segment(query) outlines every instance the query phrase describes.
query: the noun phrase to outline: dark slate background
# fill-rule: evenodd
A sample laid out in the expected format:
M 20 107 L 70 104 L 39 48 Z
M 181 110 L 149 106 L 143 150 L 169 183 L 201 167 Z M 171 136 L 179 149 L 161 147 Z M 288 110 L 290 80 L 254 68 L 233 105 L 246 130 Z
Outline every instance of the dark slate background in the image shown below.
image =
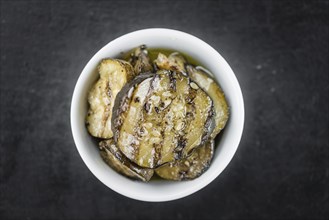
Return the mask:
M 271 0 L 177 1 L 45 1 L 1 0 L 1 126 L 0 219 L 197 219 L 329 219 L 328 188 L 329 171 L 328 118 L 328 0 L 302 0 L 280 1 Z M 81 71 L 90 58 L 104 45 L 119 36 L 132 31 L 151 27 L 164 27 L 182 30 L 197 36 L 209 43 L 225 57 L 232 67 L 241 85 L 245 100 L 246 114 L 244 134 L 239 148 L 234 158 L 225 171 L 214 181 L 204 189 L 186 198 L 166 203 L 147 203 L 126 198 L 112 191 L 96 179 L 87 168 L 78 154 L 71 135 L 69 111 L 71 98 L 75 84 Z

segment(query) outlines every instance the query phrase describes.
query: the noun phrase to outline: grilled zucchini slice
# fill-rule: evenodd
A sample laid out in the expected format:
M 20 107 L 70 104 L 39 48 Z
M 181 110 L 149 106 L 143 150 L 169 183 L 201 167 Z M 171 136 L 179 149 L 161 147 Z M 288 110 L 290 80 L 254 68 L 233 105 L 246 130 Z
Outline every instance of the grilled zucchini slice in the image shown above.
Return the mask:
M 120 60 L 112 59 L 103 59 L 98 66 L 98 70 L 100 77 L 99 79 L 88 94 L 89 110 L 86 119 L 87 128 L 90 134 L 95 137 L 102 138 L 113 138 L 113 133 L 111 129 L 111 121 L 113 104 L 117 94 L 126 83 L 132 79 L 135 75 L 132 66 L 128 62 Z
M 207 74 L 203 69 L 199 68 L 195 68 L 194 66 L 187 64 L 186 60 L 183 56 L 176 52 L 171 54 L 167 57 L 159 52 L 157 59 L 153 62 L 161 69 L 164 69 L 178 71 L 184 74 L 187 72 L 188 76 L 194 81 L 210 96 L 213 101 L 214 105 L 214 113 L 215 127 L 211 135 L 211 138 L 215 138 L 218 133 L 224 128 L 228 120 L 229 116 L 229 109 L 224 94 L 219 86 L 212 77 Z
M 146 79 L 139 83 L 135 84 L 128 93 L 126 88 L 121 91 L 118 95 L 121 99 L 117 98 L 116 102 L 121 110 L 117 111 L 117 114 L 113 115 L 115 138 L 117 145 L 126 157 L 140 166 L 150 168 L 155 168 L 165 163 L 186 157 L 192 150 L 205 142 L 212 131 L 212 116 L 213 106 L 211 98 L 191 80 L 182 74 L 166 70 L 161 70 L 155 75 Z
M 185 66 L 187 63 L 187 61 L 183 56 L 176 52 L 172 53 L 168 56 L 168 57 L 161 53 L 159 53 L 157 59 L 154 60 L 154 62 L 159 69 L 171 70 L 174 71 L 179 72 L 185 75 L 186 75 L 186 71 L 187 73 Z
M 185 158 L 172 162 L 165 164 L 159 168 L 155 169 L 155 173 L 163 179 L 179 181 L 189 179 L 189 180 L 197 178 L 207 170 L 213 157 L 214 151 L 214 141 L 212 140 L 204 144 L 204 145 L 197 148 L 193 150 L 192 154 Z
M 153 175 L 154 172 L 153 169 L 149 169 L 140 167 L 135 164 L 131 163 L 120 151 L 115 144 L 113 140 L 114 139 L 108 139 L 100 142 L 99 145 L 100 152 L 101 156 L 106 163 L 115 170 L 120 173 L 128 177 L 144 181 L 149 181 Z
M 213 131 L 211 135 L 211 138 L 215 138 L 218 133 L 224 128 L 228 120 L 229 116 L 229 110 L 228 105 L 223 92 L 219 86 L 215 81 L 214 79 L 210 77 L 207 73 L 200 68 L 196 68 L 190 65 L 186 66 L 189 77 L 193 80 L 210 96 L 213 101 L 214 107 L 214 116 L 215 126 Z
M 133 65 L 135 73 L 135 74 L 139 75 L 137 74 L 148 72 L 152 72 L 153 70 L 152 62 L 151 61 L 148 55 L 148 53 L 146 45 L 141 45 L 141 46 L 136 48 L 133 53 L 131 53 L 129 62 Z

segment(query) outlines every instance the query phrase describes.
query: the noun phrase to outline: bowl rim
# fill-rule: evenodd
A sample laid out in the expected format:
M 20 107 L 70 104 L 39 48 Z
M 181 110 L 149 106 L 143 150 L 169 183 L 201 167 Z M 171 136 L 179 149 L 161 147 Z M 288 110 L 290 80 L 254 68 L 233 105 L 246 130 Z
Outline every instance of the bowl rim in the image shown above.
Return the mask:
M 99 180 L 105 185 L 117 193 L 136 200 L 152 202 L 161 202 L 174 200 L 182 198 L 192 194 L 200 190 L 210 183 L 223 172 L 223 171 L 231 161 L 237 150 L 242 136 L 244 125 L 245 113 L 243 97 L 240 85 L 232 69 L 223 57 L 212 47 L 204 41 L 199 38 L 187 33 L 177 30 L 165 28 L 149 28 L 138 30 L 125 34 L 109 42 L 95 53 L 82 70 L 75 85 L 71 103 L 70 114 L 71 129 L 75 145 L 82 159 L 88 168 L 98 180 Z M 151 34 L 155 32 L 161 32 L 175 36 L 179 36 L 183 38 L 187 38 L 201 45 L 211 52 L 211 54 L 216 56 L 216 58 L 226 65 L 226 70 L 231 76 L 232 84 L 233 82 L 238 94 L 236 94 L 235 99 L 237 99 L 241 109 L 239 109 L 240 116 L 238 128 L 235 135 L 236 139 L 232 147 L 234 149 L 225 162 L 223 168 L 217 170 L 204 181 L 186 190 L 182 193 L 178 193 L 164 197 L 141 196 L 138 194 L 134 194 L 128 193 L 115 185 L 115 184 L 110 185 L 109 183 L 105 181 L 102 175 L 92 163 L 92 161 L 84 153 L 81 148 L 83 143 L 78 139 L 78 135 L 79 131 L 78 126 L 78 121 L 74 114 L 76 109 L 78 108 L 79 95 L 78 91 L 82 90 L 84 79 L 89 74 L 87 70 L 89 70 L 91 65 L 93 65 L 93 61 L 96 56 L 108 47 L 123 39 L 142 34 Z

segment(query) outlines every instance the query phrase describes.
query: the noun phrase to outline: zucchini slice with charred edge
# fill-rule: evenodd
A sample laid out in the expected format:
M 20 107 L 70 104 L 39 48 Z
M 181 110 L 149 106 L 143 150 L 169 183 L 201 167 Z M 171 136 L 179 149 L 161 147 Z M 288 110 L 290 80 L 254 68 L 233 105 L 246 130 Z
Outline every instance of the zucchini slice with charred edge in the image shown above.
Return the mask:
M 186 157 L 192 150 L 205 142 L 212 131 L 212 124 L 213 106 L 211 98 L 191 80 L 182 74 L 165 70 L 157 72 L 154 76 L 148 77 L 140 82 L 136 83 L 132 81 L 129 89 L 128 85 L 119 93 L 116 102 L 118 109 L 116 113 L 112 118 L 114 122 L 113 127 L 115 134 L 115 138 L 117 145 L 125 156 L 135 163 L 142 167 L 153 168 L 157 167 L 165 163 Z
M 158 68 L 163 69 L 175 71 L 182 73 L 184 75 L 186 75 L 186 70 L 185 65 L 187 64 L 187 60 L 180 54 L 177 52 L 171 53 L 168 57 L 161 53 L 159 53 L 157 59 L 154 60 L 154 62 L 157 66 Z
M 188 179 L 194 179 L 198 177 L 206 171 L 210 165 L 214 152 L 214 141 L 212 140 L 193 150 L 193 152 L 188 157 L 172 162 L 165 164 L 159 168 L 155 169 L 156 174 L 162 178 L 169 180 L 174 180 L 178 181 Z
M 129 62 L 133 65 L 135 73 L 138 74 L 147 72 L 151 72 L 153 71 L 153 67 L 149 57 L 148 54 L 147 48 L 145 45 L 141 45 L 141 46 L 136 48 L 133 53 L 131 53 Z
M 153 169 L 149 169 L 140 167 L 134 164 L 127 159 L 120 151 L 116 146 L 112 138 L 108 140 L 104 140 L 99 143 L 100 152 L 101 156 L 103 159 L 107 164 L 118 172 L 128 177 L 141 180 L 144 181 L 149 181 L 153 175 L 154 172 Z
M 175 52 L 168 56 L 168 57 L 160 53 L 159 53 L 157 58 L 154 62 L 158 68 L 163 69 L 169 70 L 178 71 L 184 74 L 186 74 L 204 90 L 208 94 L 212 100 L 214 104 L 214 120 L 215 126 L 210 138 L 215 138 L 218 133 L 224 128 L 229 117 L 229 109 L 224 94 L 219 86 L 211 76 L 202 69 L 188 64 L 186 59 L 180 54 Z
M 217 84 L 213 78 L 212 78 L 205 72 L 201 69 L 198 69 L 190 65 L 186 66 L 189 77 L 197 83 L 210 97 L 213 101 L 214 107 L 214 116 L 215 126 L 213 131 L 211 135 L 211 138 L 215 138 L 218 133 L 224 128 L 228 120 L 229 116 L 229 110 L 228 105 L 226 101 L 225 96 L 218 84 Z
M 90 134 L 95 137 L 104 138 L 111 138 L 113 135 L 111 127 L 111 121 L 113 104 L 117 94 L 126 83 L 132 79 L 135 75 L 132 66 L 128 62 L 120 60 L 112 59 L 105 59 L 100 62 L 98 69 L 100 78 L 92 88 L 88 95 L 89 109 L 86 119 L 87 128 Z

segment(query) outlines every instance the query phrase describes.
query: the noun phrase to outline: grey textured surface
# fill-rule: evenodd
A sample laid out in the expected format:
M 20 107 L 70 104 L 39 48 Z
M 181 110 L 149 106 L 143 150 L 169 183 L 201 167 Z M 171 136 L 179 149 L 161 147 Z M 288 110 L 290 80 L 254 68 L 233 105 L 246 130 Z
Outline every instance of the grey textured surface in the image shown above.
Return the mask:
M 195 1 L 83 1 L 1 1 L 1 84 L 0 213 L 2 219 L 194 219 L 329 219 L 328 185 L 329 171 L 328 118 L 328 1 L 277 1 L 273 0 Z M 102 46 L 117 37 L 131 31 L 150 27 L 166 27 L 180 30 L 196 35 L 216 48 L 227 60 L 234 70 L 243 90 L 246 110 L 246 120 L 244 134 L 239 148 L 233 160 L 222 174 L 203 190 L 186 198 L 166 203 L 145 203 L 126 198 L 107 188 L 92 175 L 81 159 L 76 149 L 71 135 L 69 114 L 71 98 L 76 81 L 85 64 Z

